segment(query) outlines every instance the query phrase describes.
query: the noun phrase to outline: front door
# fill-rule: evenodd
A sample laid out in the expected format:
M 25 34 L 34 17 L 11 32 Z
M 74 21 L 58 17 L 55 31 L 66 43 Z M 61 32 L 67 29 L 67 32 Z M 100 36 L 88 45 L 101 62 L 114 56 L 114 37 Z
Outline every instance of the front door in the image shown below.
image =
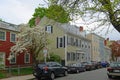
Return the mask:
M 5 67 L 5 53 L 1 52 L 0 53 L 0 69 L 4 69 Z

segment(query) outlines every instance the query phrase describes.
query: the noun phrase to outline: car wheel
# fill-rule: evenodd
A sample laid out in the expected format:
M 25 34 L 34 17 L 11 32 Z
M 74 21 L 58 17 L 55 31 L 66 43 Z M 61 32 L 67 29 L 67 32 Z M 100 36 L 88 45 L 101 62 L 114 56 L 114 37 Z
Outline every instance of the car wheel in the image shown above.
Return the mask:
M 85 72 L 87 70 L 85 69 L 82 71 Z
M 65 70 L 64 72 L 64 76 L 67 76 L 68 75 L 68 71 Z
M 107 77 L 112 79 L 114 77 L 111 75 L 107 75 L 109 76 Z
M 55 78 L 55 74 L 52 72 L 50 75 L 50 80 L 54 80 Z

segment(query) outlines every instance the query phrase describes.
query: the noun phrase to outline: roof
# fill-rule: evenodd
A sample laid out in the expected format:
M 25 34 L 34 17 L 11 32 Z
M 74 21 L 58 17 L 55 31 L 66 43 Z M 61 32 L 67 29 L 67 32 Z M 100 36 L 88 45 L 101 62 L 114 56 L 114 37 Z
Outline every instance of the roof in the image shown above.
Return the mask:
M 12 24 L 7 22 L 1 21 L 0 22 L 0 27 L 1 29 L 5 29 L 15 31 L 19 31 L 18 26 L 19 25 Z
M 66 31 L 64 32 L 75 34 L 73 35 L 83 36 L 81 37 L 86 37 L 86 31 L 79 31 L 79 27 L 75 25 L 71 25 L 70 23 L 67 23 L 60 26 Z
M 79 27 L 75 25 L 71 25 L 70 23 L 60 23 L 48 18 L 44 16 L 41 20 L 39 24 L 40 26 L 44 26 L 47 22 L 47 24 L 52 24 L 61 29 L 66 33 L 71 34 L 75 36 L 78 36 L 84 39 L 88 40 L 86 37 L 86 31 L 81 31 L 80 33 L 79 28 Z M 43 22 L 46 21 L 46 23 Z

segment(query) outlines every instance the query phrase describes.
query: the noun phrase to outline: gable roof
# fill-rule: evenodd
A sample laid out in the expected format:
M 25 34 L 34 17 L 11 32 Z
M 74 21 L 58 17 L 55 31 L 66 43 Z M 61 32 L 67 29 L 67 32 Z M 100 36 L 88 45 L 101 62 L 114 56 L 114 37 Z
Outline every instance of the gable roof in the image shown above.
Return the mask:
M 80 33 L 79 28 L 79 27 L 75 25 L 71 25 L 70 23 L 60 23 L 48 18 L 44 16 L 40 21 L 39 25 L 37 26 L 41 25 L 39 26 L 45 26 L 43 25 L 48 24 L 54 26 L 55 25 L 57 27 L 61 28 L 64 32 L 76 35 L 84 37 L 86 36 L 86 32 L 85 31 L 81 31 Z
M 0 28 L 3 29 L 9 30 L 16 31 L 18 32 L 19 30 L 18 25 L 12 24 L 7 22 L 1 21 L 0 22 Z

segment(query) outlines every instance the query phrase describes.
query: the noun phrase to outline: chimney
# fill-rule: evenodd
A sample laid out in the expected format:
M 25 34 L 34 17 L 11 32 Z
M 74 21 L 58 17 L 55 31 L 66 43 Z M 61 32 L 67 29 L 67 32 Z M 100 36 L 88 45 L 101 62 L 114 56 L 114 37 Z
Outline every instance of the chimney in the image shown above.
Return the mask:
M 80 26 L 79 31 L 82 32 L 83 30 L 83 26 Z
M 107 43 L 107 40 L 104 40 L 104 44 L 106 47 Z
M 40 21 L 40 18 L 38 16 L 35 20 L 35 25 L 38 25 Z
M 107 38 L 107 41 L 109 41 L 109 38 Z

